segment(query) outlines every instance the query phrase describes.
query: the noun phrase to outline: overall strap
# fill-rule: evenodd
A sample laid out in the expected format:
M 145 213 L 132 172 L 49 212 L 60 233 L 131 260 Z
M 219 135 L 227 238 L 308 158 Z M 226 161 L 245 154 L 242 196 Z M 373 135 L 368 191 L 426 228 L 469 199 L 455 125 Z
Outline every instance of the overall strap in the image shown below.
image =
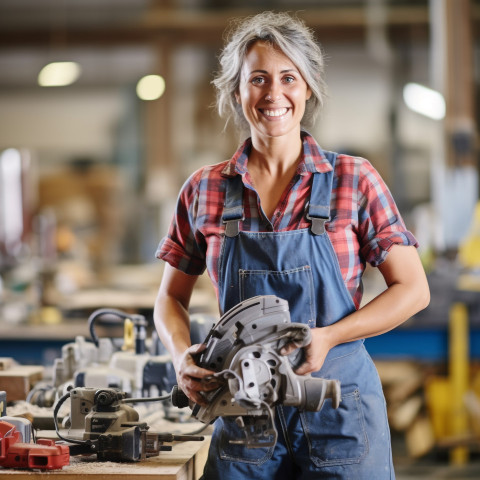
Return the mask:
M 224 208 L 222 216 L 223 223 L 225 223 L 225 235 L 228 237 L 234 237 L 238 235 L 239 231 L 239 222 L 244 219 L 243 202 L 243 187 L 242 176 L 238 174 L 226 180 L 226 187 Z
M 310 200 L 306 217 L 311 221 L 311 232 L 315 235 L 322 235 L 325 231 L 325 223 L 330 220 L 330 201 L 335 169 L 335 162 L 337 154 L 332 152 L 323 152 L 332 166 L 332 170 L 328 172 L 322 173 L 317 172 L 313 176 L 313 180 Z

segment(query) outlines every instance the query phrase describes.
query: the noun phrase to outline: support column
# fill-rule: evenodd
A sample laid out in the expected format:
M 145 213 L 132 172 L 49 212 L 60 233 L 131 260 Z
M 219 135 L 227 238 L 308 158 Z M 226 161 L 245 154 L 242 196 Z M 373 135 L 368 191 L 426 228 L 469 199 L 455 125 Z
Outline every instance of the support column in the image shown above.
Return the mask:
M 475 125 L 474 98 L 473 53 L 473 46 L 471 0 L 446 0 L 445 5 L 446 31 L 446 55 L 448 68 L 446 70 L 446 119 L 445 123 L 447 138 L 447 164 L 454 167 L 474 166 Z
M 431 54 L 431 86 L 444 95 L 446 103 L 446 118 L 438 124 L 438 133 L 432 157 L 432 198 L 435 214 L 436 231 L 434 235 L 437 251 L 455 256 L 460 243 L 468 231 L 478 196 L 478 173 L 475 166 L 474 152 L 475 138 L 473 68 L 473 48 L 471 6 L 471 0 L 430 0 Z

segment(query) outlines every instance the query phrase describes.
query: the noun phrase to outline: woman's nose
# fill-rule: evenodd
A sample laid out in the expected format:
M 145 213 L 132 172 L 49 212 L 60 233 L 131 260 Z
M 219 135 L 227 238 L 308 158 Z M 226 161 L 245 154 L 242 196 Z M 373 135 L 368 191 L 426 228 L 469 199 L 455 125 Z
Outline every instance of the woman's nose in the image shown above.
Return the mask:
M 273 103 L 280 99 L 280 88 L 277 84 L 273 83 L 270 87 L 268 92 L 265 97 L 266 100 Z

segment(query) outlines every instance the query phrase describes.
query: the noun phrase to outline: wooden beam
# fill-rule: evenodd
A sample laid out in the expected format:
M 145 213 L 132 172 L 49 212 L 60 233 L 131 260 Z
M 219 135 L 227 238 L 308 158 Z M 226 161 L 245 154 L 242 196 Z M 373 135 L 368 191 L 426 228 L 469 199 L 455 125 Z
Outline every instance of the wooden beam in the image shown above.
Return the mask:
M 75 21 L 73 10 L 60 27 L 68 46 L 89 45 L 117 45 L 141 43 L 148 43 L 160 37 L 169 39 L 178 44 L 192 43 L 203 44 L 221 44 L 224 31 L 232 19 L 252 15 L 260 11 L 252 9 L 223 9 L 211 10 L 183 9 L 154 4 L 144 14 L 122 22 L 116 21 L 108 25 L 102 22 Z M 367 25 L 366 12 L 365 7 L 345 6 L 343 7 L 318 7 L 297 11 L 298 16 L 304 19 L 308 25 L 319 33 L 320 40 L 338 39 L 363 36 Z M 25 23 L 18 17 L 9 22 L 7 14 L 2 21 L 2 11 L 0 7 L 0 49 L 16 47 L 39 46 L 48 46 L 55 35 L 55 26 L 48 22 L 36 23 L 30 19 Z M 393 6 L 388 7 L 387 20 L 388 28 L 397 31 L 414 26 L 428 29 L 428 9 L 426 4 L 405 7 Z
M 446 64 L 448 68 L 446 75 L 446 115 L 445 124 L 447 136 L 447 163 L 455 167 L 475 164 L 474 152 L 475 148 L 475 110 L 473 70 L 474 66 L 471 0 L 445 0 L 446 36 Z

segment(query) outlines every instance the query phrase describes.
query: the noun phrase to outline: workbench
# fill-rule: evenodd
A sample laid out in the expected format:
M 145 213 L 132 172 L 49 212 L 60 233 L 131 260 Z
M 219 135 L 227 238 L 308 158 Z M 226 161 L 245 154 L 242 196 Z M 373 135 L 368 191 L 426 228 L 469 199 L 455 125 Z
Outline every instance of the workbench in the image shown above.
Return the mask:
M 16 480 L 37 480 L 55 477 L 61 480 L 149 480 L 197 480 L 201 477 L 206 460 L 211 437 L 207 436 L 204 441 L 175 442 L 171 451 L 161 451 L 159 455 L 140 462 L 132 463 L 98 462 L 95 455 L 88 457 L 70 457 L 70 465 L 64 467 L 60 470 L 46 471 L 17 470 L 0 468 L 0 478 Z

